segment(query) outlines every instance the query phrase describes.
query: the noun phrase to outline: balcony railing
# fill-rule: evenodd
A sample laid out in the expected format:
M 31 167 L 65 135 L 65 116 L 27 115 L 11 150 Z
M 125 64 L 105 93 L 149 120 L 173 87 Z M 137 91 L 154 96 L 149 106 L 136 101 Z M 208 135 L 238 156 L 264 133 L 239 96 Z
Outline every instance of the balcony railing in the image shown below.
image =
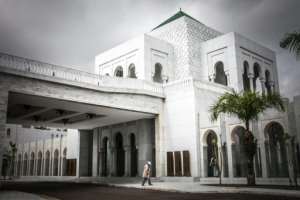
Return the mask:
M 92 85 L 102 87 L 106 87 L 128 89 L 139 90 L 153 94 L 153 93 L 163 97 L 163 89 L 162 85 L 148 81 L 136 79 L 128 78 L 111 77 L 107 76 L 102 76 L 78 70 L 56 65 L 41 62 L 16 56 L 0 53 L 0 67 L 4 67 L 18 71 L 25 72 L 42 75 L 50 77 L 53 77 L 65 80 L 73 81 Z

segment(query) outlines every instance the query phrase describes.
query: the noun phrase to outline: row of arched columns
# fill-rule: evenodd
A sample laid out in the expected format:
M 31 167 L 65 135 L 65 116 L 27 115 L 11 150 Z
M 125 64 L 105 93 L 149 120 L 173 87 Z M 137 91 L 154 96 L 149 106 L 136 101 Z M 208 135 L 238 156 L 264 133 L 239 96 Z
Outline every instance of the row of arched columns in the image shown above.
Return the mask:
M 201 177 L 217 177 L 219 172 L 218 167 L 215 163 L 220 163 L 220 154 L 222 150 L 223 160 L 223 177 L 245 177 L 247 174 L 247 162 L 245 154 L 245 147 L 244 142 L 245 128 L 241 126 L 236 126 L 232 131 L 230 135 L 231 144 L 227 145 L 226 142 L 221 145 L 220 138 L 214 130 L 207 130 L 202 137 L 202 155 L 201 164 L 202 168 L 201 173 Z M 255 167 L 255 172 L 257 177 L 288 177 L 290 173 L 288 163 L 291 163 L 292 155 L 296 153 L 297 149 L 290 149 L 291 145 L 288 140 L 285 139 L 284 130 L 283 126 L 279 123 L 274 121 L 267 124 L 264 128 L 264 141 L 258 141 L 257 152 L 254 159 Z M 298 157 L 298 162 L 300 161 Z
M 113 75 L 117 77 L 122 77 L 127 76 L 129 78 L 137 78 L 136 72 L 136 68 L 134 64 L 132 63 L 128 66 L 128 70 L 126 74 L 125 73 L 122 66 L 118 66 L 115 68 L 113 73 L 114 73 Z M 105 74 L 109 76 L 110 75 L 109 73 Z
M 118 77 L 125 77 L 125 76 L 129 78 L 137 78 L 136 68 L 134 64 L 132 63 L 131 63 L 128 68 L 127 74 L 121 65 L 117 66 L 113 71 L 113 76 Z M 163 76 L 163 66 L 159 63 L 155 63 L 153 72 L 152 73 L 152 81 L 155 82 L 160 83 L 167 82 L 167 77 L 165 76 Z M 107 76 L 111 76 L 110 73 L 106 73 L 105 75 Z
M 61 158 L 59 155 L 59 150 L 57 148 L 54 152 L 52 156 L 51 157 L 50 150 L 46 151 L 44 155 L 41 151 L 37 152 L 37 157 L 34 152 L 28 153 L 27 152 L 23 153 L 17 153 L 17 156 L 15 161 L 13 170 L 15 176 L 65 176 L 67 168 L 66 169 L 67 163 L 66 155 L 67 153 L 67 148 L 63 149 L 63 154 Z
M 243 89 L 246 90 L 256 91 L 261 93 L 264 94 L 269 94 L 273 91 L 275 91 L 275 83 L 274 78 L 270 71 L 267 69 L 263 70 L 263 68 L 256 61 L 251 67 L 246 59 L 243 63 L 243 72 L 242 76 L 243 84 Z M 209 76 L 209 81 L 211 81 L 225 86 L 229 85 L 229 76 L 228 72 L 226 72 L 224 68 L 224 64 L 222 61 L 218 61 L 214 66 L 214 73 Z
M 109 137 L 106 136 L 101 139 L 101 147 L 99 153 L 99 176 L 118 176 L 120 177 L 125 176 L 137 176 L 138 170 L 138 150 L 136 141 L 136 137 L 134 133 L 129 134 L 129 144 L 125 146 L 124 143 L 124 139 L 121 133 L 119 132 L 114 135 L 113 141 L 109 140 Z
M 259 92 L 263 94 L 269 94 L 275 91 L 275 85 L 274 78 L 271 73 L 268 69 L 263 70 L 261 66 L 256 62 L 253 64 L 252 69 L 249 65 L 248 61 L 244 61 L 243 64 L 243 86 L 244 90 L 248 90 L 255 91 Z

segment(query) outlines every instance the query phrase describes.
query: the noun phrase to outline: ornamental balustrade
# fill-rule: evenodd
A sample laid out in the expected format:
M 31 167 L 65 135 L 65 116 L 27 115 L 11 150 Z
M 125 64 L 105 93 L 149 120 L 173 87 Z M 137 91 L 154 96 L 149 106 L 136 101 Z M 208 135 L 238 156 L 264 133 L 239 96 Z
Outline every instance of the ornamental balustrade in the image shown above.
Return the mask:
M 163 88 L 161 84 L 155 83 L 149 81 L 129 78 L 103 76 L 82 71 L 61 66 L 46 63 L 16 56 L 0 53 L 0 68 L 6 68 L 15 70 L 21 72 L 23 72 L 61 79 L 65 80 L 78 82 L 92 85 L 102 87 L 120 88 L 127 89 L 140 90 L 156 94 L 163 97 Z

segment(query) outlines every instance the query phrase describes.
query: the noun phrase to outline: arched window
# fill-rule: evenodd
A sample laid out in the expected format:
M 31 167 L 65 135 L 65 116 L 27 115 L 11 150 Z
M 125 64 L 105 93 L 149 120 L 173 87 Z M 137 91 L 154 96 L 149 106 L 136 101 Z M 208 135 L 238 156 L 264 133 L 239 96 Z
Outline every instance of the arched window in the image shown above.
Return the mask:
M 31 153 L 30 164 L 30 176 L 33 176 L 34 174 L 34 163 L 35 157 L 34 152 Z
M 163 83 L 162 75 L 162 71 L 163 69 L 161 64 L 160 63 L 156 63 L 155 66 L 155 70 L 153 78 L 153 81 L 159 83 Z
M 21 176 L 21 166 L 22 158 L 21 154 L 18 155 L 17 168 L 17 176 Z
M 28 158 L 27 153 L 25 153 L 23 163 L 23 176 L 27 176 L 28 162 Z
M 134 64 L 133 63 L 129 65 L 128 72 L 128 77 L 131 78 L 137 78 L 136 73 L 136 69 Z
M 62 176 L 66 176 L 67 174 L 67 158 L 66 160 L 67 152 L 67 148 L 64 148 L 63 152 L 62 167 Z
M 288 175 L 288 164 L 286 148 L 284 136 L 284 130 L 282 126 L 277 122 L 271 122 L 265 126 L 265 135 L 266 139 L 265 144 L 266 149 L 267 161 L 268 166 L 267 167 L 268 175 L 271 177 L 287 177 Z
M 253 81 L 253 90 L 255 91 L 259 91 L 261 89 L 260 80 L 259 80 L 261 73 L 261 68 L 259 64 L 257 63 L 255 63 L 254 66 L 253 70 L 254 74 Z
M 59 151 L 56 149 L 54 153 L 53 164 L 53 176 L 58 176 L 58 171 L 59 165 L 58 167 L 59 162 L 58 164 L 59 156 Z
M 50 174 L 50 153 L 48 150 L 46 153 L 45 160 L 45 164 L 44 168 L 45 170 L 44 174 L 45 176 L 49 176 Z
M 40 176 L 42 175 L 42 153 L 40 150 L 38 154 L 37 165 L 37 175 Z
M 231 134 L 232 144 L 232 155 L 233 173 L 234 177 L 244 177 L 246 176 L 247 168 L 247 162 L 245 152 L 245 147 L 244 143 L 245 139 L 245 128 L 240 126 L 238 126 L 234 128 Z
M 245 91 L 251 90 L 250 89 L 250 81 L 248 76 L 249 72 L 249 65 L 247 61 L 244 61 L 243 66 L 244 70 L 243 77 L 243 86 Z
M 217 62 L 215 65 L 215 74 L 216 74 L 214 82 L 217 83 L 224 85 L 227 85 L 227 77 L 224 70 L 224 66 L 223 62 Z
M 270 73 L 267 69 L 265 72 L 265 85 L 267 92 L 268 95 L 272 94 L 271 93 L 271 88 L 270 81 L 271 81 L 270 77 Z
M 115 69 L 115 73 L 114 73 L 116 77 L 123 77 L 123 68 L 120 66 L 119 66 Z

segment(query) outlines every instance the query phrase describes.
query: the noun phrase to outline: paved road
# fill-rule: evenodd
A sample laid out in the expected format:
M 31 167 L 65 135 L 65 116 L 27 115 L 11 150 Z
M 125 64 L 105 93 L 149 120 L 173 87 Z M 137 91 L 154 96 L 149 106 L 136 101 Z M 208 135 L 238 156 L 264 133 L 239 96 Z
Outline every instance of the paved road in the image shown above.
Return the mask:
M 63 200 L 75 200 L 79 199 L 88 200 L 97 200 L 101 199 L 106 200 L 153 200 L 162 199 L 166 200 L 170 199 L 175 200 L 197 200 L 201 199 L 206 200 L 215 200 L 217 199 L 228 200 L 293 200 L 300 199 L 295 197 L 273 196 L 265 195 L 243 194 L 200 194 L 180 193 L 145 190 L 141 189 L 127 188 L 109 187 L 90 184 L 79 183 L 45 182 L 20 182 L 16 183 L 10 182 L 3 185 L 2 190 L 14 190 L 43 195 L 45 195 Z

